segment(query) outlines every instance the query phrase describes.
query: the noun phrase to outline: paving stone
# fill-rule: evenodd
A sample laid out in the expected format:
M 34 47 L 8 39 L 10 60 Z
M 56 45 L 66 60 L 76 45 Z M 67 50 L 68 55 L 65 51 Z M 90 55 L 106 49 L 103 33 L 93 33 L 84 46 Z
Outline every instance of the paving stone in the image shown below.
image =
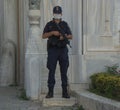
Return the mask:
M 0 110 L 73 110 L 69 107 L 46 107 L 42 106 L 42 102 L 36 101 L 32 101 L 28 100 L 30 101 L 20 100 L 18 97 L 19 89 L 18 89 L 15 87 L 4 87 L 6 88 L 1 87 L 0 90 Z M 59 95 L 58 99 L 60 97 Z M 64 103 L 66 103 L 65 101 Z

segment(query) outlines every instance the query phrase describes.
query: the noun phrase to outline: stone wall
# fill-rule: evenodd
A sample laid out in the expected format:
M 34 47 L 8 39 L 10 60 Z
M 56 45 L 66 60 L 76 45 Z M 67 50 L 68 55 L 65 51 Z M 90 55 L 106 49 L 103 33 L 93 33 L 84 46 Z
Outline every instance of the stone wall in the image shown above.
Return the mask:
M 18 17 L 17 10 L 17 1 L 15 0 L 5 0 L 0 2 L 3 4 L 0 4 L 0 8 L 3 8 L 0 11 L 2 11 L 2 13 L 0 13 L 0 14 L 3 14 L 2 18 L 3 17 L 4 17 L 4 21 L 2 21 L 2 25 L 0 25 L 1 26 L 3 26 L 2 29 L 3 34 L 2 39 L 2 43 L 0 42 L 2 50 L 1 53 L 0 71 L 1 69 L 0 76 L 1 76 L 0 79 L 0 85 L 3 86 L 8 86 L 12 84 L 15 84 L 15 79 L 17 73 L 16 69 L 17 71 L 17 51 L 18 45 L 17 47 L 18 41 L 17 42 L 18 38 L 18 19 L 17 15 Z M 0 19 L 0 21 L 1 20 L 3 19 Z M 1 39 L 1 35 L 0 37 Z M 1 15 L 0 16 L 1 18 Z
M 2 47 L 4 36 L 4 1 L 2 0 L 0 0 L 0 78 L 1 76 L 1 63 L 2 51 Z
M 119 27 L 120 25 L 119 20 L 120 14 L 119 16 L 120 6 L 120 1 L 118 0 L 94 0 L 88 1 L 90 0 L 86 0 L 84 1 L 83 20 L 83 33 L 84 41 L 83 39 L 84 46 L 83 63 L 84 67 L 83 71 L 84 70 L 85 81 L 88 82 L 89 82 L 89 77 L 91 74 L 103 71 L 105 71 L 105 66 L 112 65 L 117 63 L 120 64 L 119 55 L 120 57 L 120 52 L 119 31 Z
M 0 0 L 0 56 L 1 54 L 1 50 L 2 42 L 4 34 L 4 4 L 3 0 Z

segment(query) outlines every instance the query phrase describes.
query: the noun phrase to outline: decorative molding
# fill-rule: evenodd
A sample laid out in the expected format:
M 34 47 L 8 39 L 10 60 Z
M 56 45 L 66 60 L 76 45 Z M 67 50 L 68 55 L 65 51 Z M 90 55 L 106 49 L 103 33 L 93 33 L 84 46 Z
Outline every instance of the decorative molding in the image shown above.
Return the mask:
M 36 25 L 40 23 L 40 10 L 29 10 L 29 16 L 30 24 L 36 24 Z
M 109 20 L 105 20 L 105 29 L 104 34 L 99 37 L 112 37 L 112 34 L 110 30 L 110 21 Z
M 40 8 L 40 4 L 41 0 L 29 0 L 29 9 L 32 10 L 39 10 Z

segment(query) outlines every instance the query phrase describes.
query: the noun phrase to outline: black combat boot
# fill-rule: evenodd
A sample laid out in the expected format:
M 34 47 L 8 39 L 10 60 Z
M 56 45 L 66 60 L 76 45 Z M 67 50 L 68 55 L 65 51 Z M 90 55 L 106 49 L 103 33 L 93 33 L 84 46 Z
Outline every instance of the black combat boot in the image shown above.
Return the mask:
M 67 87 L 63 87 L 62 90 L 62 97 L 65 98 L 70 98 L 70 96 L 68 92 Z
M 47 93 L 46 98 L 53 98 L 53 88 L 49 88 L 48 95 Z

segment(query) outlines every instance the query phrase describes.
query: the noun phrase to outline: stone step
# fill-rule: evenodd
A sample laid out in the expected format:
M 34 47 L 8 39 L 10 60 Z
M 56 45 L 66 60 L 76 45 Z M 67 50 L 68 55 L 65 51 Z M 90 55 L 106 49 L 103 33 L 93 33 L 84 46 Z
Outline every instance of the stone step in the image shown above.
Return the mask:
M 62 89 L 61 86 L 55 86 L 54 89 L 54 93 L 57 94 L 61 94 L 62 93 Z M 49 87 L 45 86 L 41 88 L 41 93 L 47 93 L 48 92 L 48 88 Z
M 42 79 L 44 78 L 48 78 L 48 74 L 43 74 L 45 75 L 41 75 Z M 55 75 L 55 79 L 61 79 L 61 77 L 58 73 L 58 75 Z
M 48 76 L 45 77 L 44 75 L 44 77 L 42 76 L 41 80 L 48 80 Z M 57 80 L 61 80 L 61 78 L 62 77 L 59 76 L 55 77 L 56 82 Z
M 60 84 L 63 82 L 60 80 L 56 80 L 55 85 Z M 42 85 L 43 84 L 47 84 L 47 81 L 43 80 L 41 80 Z
M 54 98 L 52 98 L 48 99 L 44 97 L 42 101 L 42 103 L 44 107 L 55 106 L 71 106 L 75 105 L 77 101 L 75 97 L 71 97 L 70 99 L 62 98 L 61 95 L 57 94 L 56 95 L 55 93 Z
M 44 77 L 42 77 L 41 80 L 48 80 L 48 76 Z M 57 77 L 55 77 L 56 82 L 57 80 L 61 80 L 61 77 L 59 76 Z
M 41 81 L 42 88 L 43 87 L 47 87 L 48 83 L 47 85 L 47 81 Z M 55 83 L 55 87 L 60 87 L 61 89 L 61 83 L 63 82 L 59 81 L 58 81 Z

